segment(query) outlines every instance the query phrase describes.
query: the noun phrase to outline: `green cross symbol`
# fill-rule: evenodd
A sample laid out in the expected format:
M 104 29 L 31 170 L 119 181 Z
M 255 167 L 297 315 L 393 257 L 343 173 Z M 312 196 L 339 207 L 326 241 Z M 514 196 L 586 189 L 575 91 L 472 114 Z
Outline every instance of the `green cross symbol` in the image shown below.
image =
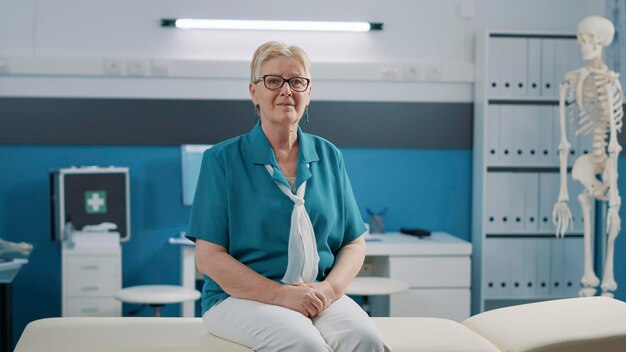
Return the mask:
M 107 192 L 104 190 L 89 190 L 85 192 L 85 210 L 87 214 L 105 214 L 107 211 L 107 202 L 106 198 Z

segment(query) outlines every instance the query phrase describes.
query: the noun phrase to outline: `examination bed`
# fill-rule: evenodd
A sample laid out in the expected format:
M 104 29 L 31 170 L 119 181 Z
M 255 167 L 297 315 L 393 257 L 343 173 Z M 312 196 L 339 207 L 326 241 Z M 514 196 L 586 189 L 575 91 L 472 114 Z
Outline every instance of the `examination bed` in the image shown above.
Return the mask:
M 374 318 L 394 352 L 415 351 L 482 351 L 530 351 L 539 352 L 626 351 L 626 303 L 606 297 L 566 299 L 535 303 L 493 310 L 472 317 L 461 323 L 439 318 Z M 200 318 L 49 318 L 34 321 L 27 325 L 16 347 L 16 352 L 73 352 L 108 351 L 131 352 L 156 352 L 175 351 L 196 352 L 218 351 L 222 352 L 251 351 L 246 347 L 223 340 L 207 333 Z

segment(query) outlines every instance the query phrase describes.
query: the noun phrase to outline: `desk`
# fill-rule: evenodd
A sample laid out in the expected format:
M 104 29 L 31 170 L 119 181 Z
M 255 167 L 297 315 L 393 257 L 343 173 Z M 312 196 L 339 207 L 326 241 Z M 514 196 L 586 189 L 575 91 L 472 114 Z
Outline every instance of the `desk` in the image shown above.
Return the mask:
M 12 259 L 0 263 L 0 302 L 2 313 L 0 325 L 1 352 L 7 352 L 12 351 L 12 306 L 11 283 L 23 265 L 29 262 L 25 259 Z
M 389 233 L 381 235 L 374 235 L 366 241 L 367 255 L 360 275 L 393 277 L 407 282 L 410 288 L 408 292 L 393 295 L 389 297 L 374 297 L 370 298 L 372 314 L 376 316 L 406 316 L 439 317 L 461 321 L 470 316 L 470 292 L 471 244 L 444 232 L 435 232 L 428 238 L 419 238 L 398 233 Z M 170 243 L 180 245 L 181 251 L 181 286 L 195 289 L 196 272 L 195 265 L 195 248 L 193 242 L 182 237 L 170 239 Z M 182 315 L 186 317 L 194 317 L 194 302 L 184 303 Z
M 406 282 L 411 288 L 406 292 L 385 296 L 369 297 L 372 316 L 413 317 L 436 317 L 462 321 L 470 316 L 471 244 L 444 232 L 435 232 L 429 237 L 421 238 L 395 233 L 389 233 L 372 237 L 378 241 L 366 241 L 367 251 L 364 265 L 359 275 L 366 276 L 381 276 L 394 278 Z

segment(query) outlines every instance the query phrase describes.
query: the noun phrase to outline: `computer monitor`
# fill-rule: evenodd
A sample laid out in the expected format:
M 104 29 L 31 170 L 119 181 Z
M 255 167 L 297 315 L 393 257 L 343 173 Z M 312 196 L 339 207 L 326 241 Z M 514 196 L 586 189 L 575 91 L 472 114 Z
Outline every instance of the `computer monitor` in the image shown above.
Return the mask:
M 181 146 L 181 160 L 182 182 L 182 190 L 183 206 L 192 206 L 198 179 L 204 151 L 212 147 L 212 145 L 202 145 L 190 144 Z

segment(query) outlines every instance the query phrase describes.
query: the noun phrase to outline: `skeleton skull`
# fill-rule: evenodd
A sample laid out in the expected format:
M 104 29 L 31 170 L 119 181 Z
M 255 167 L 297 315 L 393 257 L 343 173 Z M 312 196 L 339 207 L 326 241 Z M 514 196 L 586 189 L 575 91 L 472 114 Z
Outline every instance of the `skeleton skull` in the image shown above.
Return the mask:
M 602 48 L 609 46 L 613 39 L 615 30 L 613 24 L 605 18 L 598 16 L 590 16 L 583 19 L 578 26 L 577 38 L 581 48 L 582 55 L 584 60 L 591 60 L 602 55 Z

